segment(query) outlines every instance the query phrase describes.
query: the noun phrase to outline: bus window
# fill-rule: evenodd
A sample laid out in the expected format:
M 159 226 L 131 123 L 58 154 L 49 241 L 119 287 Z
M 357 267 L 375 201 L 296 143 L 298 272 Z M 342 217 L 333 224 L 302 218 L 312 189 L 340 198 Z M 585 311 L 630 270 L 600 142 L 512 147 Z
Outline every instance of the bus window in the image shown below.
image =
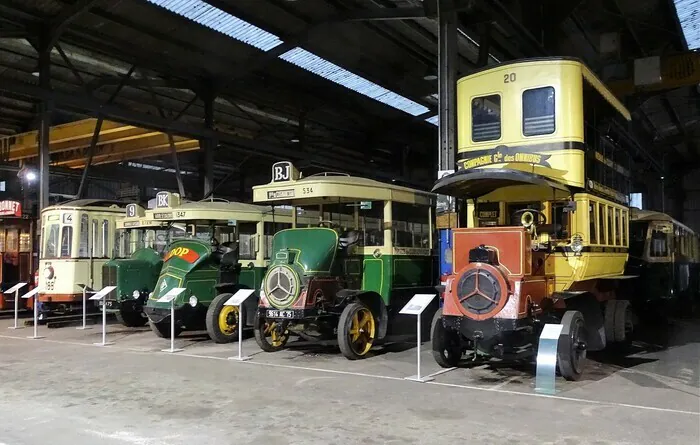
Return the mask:
M 384 218 L 384 201 L 367 201 L 369 202 L 359 203 L 359 230 L 364 233 L 363 246 L 384 246 Z
M 523 131 L 524 137 L 551 134 L 555 132 L 555 91 L 553 87 L 544 87 L 524 91 L 522 95 Z
M 265 259 L 269 259 L 272 251 L 272 245 L 274 236 L 278 231 L 291 228 L 292 224 L 291 223 L 269 222 L 264 222 L 264 245 L 265 249 L 264 256 Z
M 430 236 L 429 229 L 429 207 L 402 203 L 393 202 L 392 205 L 392 229 L 394 247 L 430 248 L 429 242 Z
M 639 258 L 643 257 L 645 243 L 647 234 L 648 224 L 647 222 L 641 222 L 638 221 L 630 223 L 630 229 L 629 252 L 630 256 L 638 257 Z
M 552 224 L 556 224 L 554 235 L 554 239 L 568 239 L 570 231 L 569 229 L 570 223 L 570 213 L 564 211 L 568 204 L 563 202 L 553 202 L 551 212 L 552 216 L 550 221 L 547 221 Z
M 668 234 L 661 230 L 654 227 L 651 234 L 650 251 L 650 257 L 668 257 Z
M 622 231 L 622 244 L 623 246 L 627 246 L 629 241 L 628 238 L 629 225 L 628 224 L 628 212 L 626 211 L 622 211 L 621 229 Z
M 500 95 L 490 95 L 472 99 L 472 141 L 479 142 L 497 140 L 501 138 L 501 99 Z
M 59 236 L 60 224 L 52 224 L 44 230 L 47 234 L 44 249 L 44 253 L 43 257 L 48 259 L 55 258 L 59 258 Z
M 239 235 L 238 234 L 239 244 L 239 259 L 252 260 L 256 259 L 257 245 L 256 243 L 257 239 L 257 222 L 239 222 L 237 226 Z
M 620 209 L 614 209 L 614 216 L 615 238 L 615 245 L 619 246 L 622 245 L 622 241 L 621 224 L 620 225 L 621 218 L 620 213 Z
M 84 258 L 90 257 L 88 252 L 89 246 L 89 218 L 87 214 L 82 214 L 80 220 L 80 228 L 79 251 L 78 256 Z
M 589 202 L 589 244 L 598 244 L 598 239 L 596 227 L 596 222 L 597 204 L 594 202 Z
M 598 216 L 598 220 L 599 242 L 601 244 L 607 244 L 606 236 L 605 221 L 605 210 L 606 206 L 602 204 L 598 203 L 597 208 Z
M 61 234 L 61 248 L 60 257 L 71 257 L 72 235 L 73 228 L 70 226 L 63 226 Z
M 108 241 L 109 239 L 109 221 L 105 220 L 103 220 L 102 225 L 102 256 L 106 257 L 110 256 Z

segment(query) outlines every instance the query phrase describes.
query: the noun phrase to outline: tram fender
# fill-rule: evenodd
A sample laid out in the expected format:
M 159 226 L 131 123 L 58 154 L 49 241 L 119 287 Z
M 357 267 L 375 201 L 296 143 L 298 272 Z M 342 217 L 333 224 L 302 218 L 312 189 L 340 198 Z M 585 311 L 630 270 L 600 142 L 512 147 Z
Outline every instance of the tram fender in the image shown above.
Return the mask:
M 385 304 L 382 298 L 378 293 L 359 290 L 342 290 L 338 293 L 338 297 L 346 299 L 346 304 L 354 299 L 361 302 L 367 306 L 377 318 L 378 324 L 377 339 L 383 339 L 386 335 L 388 327 L 388 312 Z
M 568 295 L 566 299 L 566 310 L 575 310 L 581 312 L 584 318 L 587 332 L 587 349 L 590 351 L 598 351 L 604 349 L 606 345 L 606 338 L 604 324 L 604 314 L 599 303 L 593 294 L 587 292 L 576 295 Z

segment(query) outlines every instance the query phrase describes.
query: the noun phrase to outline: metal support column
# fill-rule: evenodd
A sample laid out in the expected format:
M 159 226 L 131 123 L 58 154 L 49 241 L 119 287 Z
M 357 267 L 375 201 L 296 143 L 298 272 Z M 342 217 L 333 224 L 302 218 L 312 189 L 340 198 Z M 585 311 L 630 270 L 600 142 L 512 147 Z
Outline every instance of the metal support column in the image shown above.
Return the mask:
M 439 170 L 453 170 L 455 166 L 456 138 L 456 68 L 457 46 L 457 18 L 452 0 L 438 0 L 438 16 L 439 26 L 438 59 L 439 97 L 439 151 L 438 166 Z
M 50 154 L 49 147 L 50 139 L 51 115 L 53 104 L 49 99 L 45 99 L 40 103 L 39 140 L 39 203 L 38 214 L 49 205 L 49 176 Z M 51 90 L 51 70 L 50 61 L 51 47 L 49 44 L 50 40 L 50 36 L 46 35 L 42 35 L 39 41 L 38 49 L 39 53 L 39 83 L 42 89 Z
M 214 185 L 214 152 L 219 142 L 210 138 L 200 140 L 201 157 L 200 158 L 200 176 L 203 180 L 203 196 L 206 197 L 212 194 Z M 211 87 L 207 87 L 202 95 L 204 106 L 205 127 L 213 131 L 214 125 L 214 104 L 216 96 Z

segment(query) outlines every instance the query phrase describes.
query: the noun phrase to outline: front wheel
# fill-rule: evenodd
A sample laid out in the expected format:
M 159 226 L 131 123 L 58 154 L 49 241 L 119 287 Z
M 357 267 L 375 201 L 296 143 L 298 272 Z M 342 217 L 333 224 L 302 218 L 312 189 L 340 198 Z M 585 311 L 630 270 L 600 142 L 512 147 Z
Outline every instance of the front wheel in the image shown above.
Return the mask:
M 223 305 L 227 300 L 231 298 L 232 294 L 228 293 L 224 293 L 215 297 L 208 307 L 205 320 L 207 333 L 214 342 L 220 344 L 233 342 L 238 339 L 238 330 L 240 327 L 240 320 L 245 320 L 245 317 L 241 317 L 241 312 L 244 312 L 242 307 Z
M 119 310 L 115 314 L 117 321 L 123 325 L 127 327 L 141 327 L 145 325 L 148 320 L 142 312 L 131 311 L 127 311 Z
M 156 323 L 149 320 L 149 325 L 151 329 L 158 337 L 163 338 L 171 338 L 171 324 L 168 322 L 164 322 Z M 174 332 L 174 337 L 178 337 L 182 331 L 182 327 L 176 324 Z
M 261 349 L 266 352 L 275 352 L 284 348 L 289 338 L 289 331 L 277 321 L 272 320 L 268 320 L 263 316 L 256 312 L 254 319 L 254 334 L 256 342 Z
M 557 363 L 561 376 L 570 381 L 575 381 L 579 380 L 582 374 L 586 356 L 586 329 L 583 315 L 578 311 L 566 311 L 560 323 L 563 327 L 558 341 L 557 356 Z
M 442 322 L 442 309 L 439 309 L 434 315 L 431 326 L 431 333 L 432 353 L 434 358 L 438 365 L 444 368 L 451 368 L 457 366 L 462 356 L 462 349 L 459 333 L 445 328 Z
M 374 316 L 369 308 L 360 302 L 354 302 L 346 306 L 341 315 L 338 325 L 337 337 L 341 353 L 347 358 L 351 360 L 355 360 L 364 358 L 373 346 L 376 334 L 376 321 Z

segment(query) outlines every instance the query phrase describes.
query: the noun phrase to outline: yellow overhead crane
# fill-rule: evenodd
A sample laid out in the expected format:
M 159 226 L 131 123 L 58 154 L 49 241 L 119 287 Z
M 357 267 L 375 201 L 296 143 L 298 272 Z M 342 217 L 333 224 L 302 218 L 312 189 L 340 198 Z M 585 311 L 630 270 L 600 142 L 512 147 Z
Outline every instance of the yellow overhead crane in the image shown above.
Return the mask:
M 105 120 L 102 124 L 97 144 L 93 154 L 92 165 L 114 163 L 132 159 L 139 159 L 170 154 L 171 150 L 167 134 Z M 89 149 L 97 121 L 93 118 L 51 127 L 49 139 L 49 149 L 51 156 L 51 165 L 55 165 L 79 169 L 84 168 L 87 162 Z M 0 152 L 4 160 L 9 161 L 27 160 L 38 157 L 38 131 L 29 132 L 0 138 Z M 200 149 L 198 140 L 177 136 L 173 136 L 176 152 L 194 151 Z

